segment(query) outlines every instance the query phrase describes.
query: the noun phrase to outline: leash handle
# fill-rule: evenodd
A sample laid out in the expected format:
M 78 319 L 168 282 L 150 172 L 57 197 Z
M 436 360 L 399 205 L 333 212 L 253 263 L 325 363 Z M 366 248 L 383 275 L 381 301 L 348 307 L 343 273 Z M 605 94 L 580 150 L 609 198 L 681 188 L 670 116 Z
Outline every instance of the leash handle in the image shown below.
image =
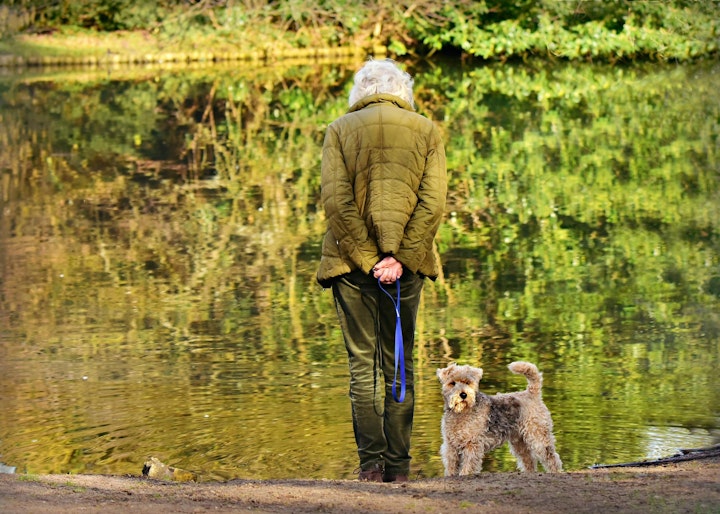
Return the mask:
M 396 316 L 395 339 L 395 372 L 392 387 L 392 394 L 395 401 L 401 403 L 404 401 L 406 392 L 406 381 L 404 351 L 404 345 L 401 322 L 400 311 L 400 280 L 395 280 L 396 288 L 396 299 L 384 288 L 379 278 L 378 283 L 380 288 L 391 300 L 395 308 Z M 397 392 L 397 388 L 398 370 L 400 375 L 400 392 L 398 396 Z

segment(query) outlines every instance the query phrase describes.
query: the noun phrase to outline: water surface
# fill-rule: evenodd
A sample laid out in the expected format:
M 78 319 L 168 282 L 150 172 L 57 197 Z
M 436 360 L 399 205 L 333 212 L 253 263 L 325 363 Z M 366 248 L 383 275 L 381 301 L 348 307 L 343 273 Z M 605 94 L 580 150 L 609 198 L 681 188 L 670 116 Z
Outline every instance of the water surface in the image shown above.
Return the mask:
M 255 478 L 351 478 L 357 465 L 351 425 L 346 357 L 329 292 L 317 285 L 314 277 L 324 225 L 319 198 L 319 151 L 326 124 L 342 113 L 354 66 L 338 64 L 239 69 L 195 67 L 186 69 L 39 70 L 0 81 L 0 461 L 29 473 L 139 473 L 149 455 L 199 474 L 202 479 Z M 511 360 L 531 360 L 545 373 L 544 397 L 554 416 L 559 452 L 567 469 L 669 455 L 678 449 L 715 444 L 720 433 L 720 264 L 718 162 L 720 78 L 717 65 L 625 67 L 547 67 L 469 66 L 441 62 L 415 68 L 418 110 L 436 120 L 446 138 L 450 188 L 447 215 L 437 241 L 444 274 L 425 289 L 418 326 L 416 411 L 412 476 L 442 476 L 439 454 L 442 402 L 434 370 L 455 361 L 484 367 L 487 393 L 522 389 L 525 381 L 506 370 Z M 487 458 L 485 470 L 514 470 L 510 453 L 502 448 Z

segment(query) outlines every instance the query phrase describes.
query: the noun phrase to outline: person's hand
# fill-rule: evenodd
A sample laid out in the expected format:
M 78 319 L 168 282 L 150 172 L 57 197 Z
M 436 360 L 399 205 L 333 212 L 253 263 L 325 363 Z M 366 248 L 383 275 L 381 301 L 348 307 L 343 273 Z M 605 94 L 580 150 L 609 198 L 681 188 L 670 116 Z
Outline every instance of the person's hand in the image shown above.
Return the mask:
M 401 263 L 391 256 L 387 256 L 380 261 L 373 267 L 373 275 L 377 280 L 378 278 L 382 284 L 391 284 L 400 278 L 403 272 L 403 268 Z

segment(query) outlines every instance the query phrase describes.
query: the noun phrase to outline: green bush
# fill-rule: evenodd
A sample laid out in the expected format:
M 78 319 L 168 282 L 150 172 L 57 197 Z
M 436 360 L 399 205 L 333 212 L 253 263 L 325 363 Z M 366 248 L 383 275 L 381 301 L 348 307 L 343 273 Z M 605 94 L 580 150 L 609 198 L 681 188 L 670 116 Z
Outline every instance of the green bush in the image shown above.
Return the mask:
M 345 0 L 321 0 L 314 2 L 295 0 L 261 2 L 220 0 L 200 0 L 185 2 L 178 0 L 55 0 L 10 0 L 7 4 L 8 19 L 31 18 L 34 28 L 72 26 L 104 31 L 144 29 L 160 33 L 166 40 L 202 32 L 229 38 L 306 47 L 384 44 L 395 54 L 427 55 L 437 51 L 454 51 L 489 60 L 525 59 L 534 56 L 547 56 L 568 60 L 669 59 L 684 60 L 717 55 L 720 32 L 720 2 L 714 1 L 700 2 L 681 0 L 659 2 L 616 0 L 582 0 L 570 2 L 563 0 L 450 0 L 439 4 L 433 0 L 367 0 L 360 2 Z M 6 32 L 13 29 L 0 26 Z

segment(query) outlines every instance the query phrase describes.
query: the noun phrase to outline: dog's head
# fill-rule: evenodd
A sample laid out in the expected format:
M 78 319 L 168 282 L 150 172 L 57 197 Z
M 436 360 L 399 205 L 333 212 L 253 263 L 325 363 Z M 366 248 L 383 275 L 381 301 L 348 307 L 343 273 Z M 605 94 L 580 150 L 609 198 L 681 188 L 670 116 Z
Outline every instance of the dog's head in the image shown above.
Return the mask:
M 479 391 L 479 383 L 483 374 L 482 368 L 477 368 L 466 365 L 459 366 L 452 362 L 448 367 L 442 369 L 438 369 L 436 373 L 438 378 L 442 385 L 442 391 L 445 402 L 446 408 L 455 412 L 459 413 L 471 407 L 475 404 L 477 394 Z

